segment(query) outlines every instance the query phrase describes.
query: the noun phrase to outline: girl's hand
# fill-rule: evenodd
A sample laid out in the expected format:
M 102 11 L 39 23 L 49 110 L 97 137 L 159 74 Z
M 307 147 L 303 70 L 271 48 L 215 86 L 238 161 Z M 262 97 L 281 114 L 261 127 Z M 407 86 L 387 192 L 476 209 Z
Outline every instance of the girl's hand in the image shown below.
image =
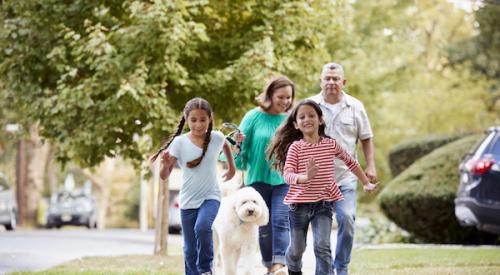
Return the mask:
M 176 158 L 168 153 L 168 151 L 163 151 L 160 155 L 160 177 L 163 181 L 164 180 L 169 176 L 174 166 L 176 159 Z
M 373 191 L 378 187 L 377 183 L 372 183 L 368 182 L 367 184 L 363 186 L 364 191 L 369 192 Z
M 176 158 L 169 154 L 169 152 L 165 150 L 160 154 L 160 158 L 163 166 L 168 166 L 173 163 L 176 159 Z
M 310 158 L 308 162 L 307 169 L 307 180 L 310 180 L 314 178 L 317 174 L 319 169 L 317 165 L 316 164 L 315 160 L 312 158 Z

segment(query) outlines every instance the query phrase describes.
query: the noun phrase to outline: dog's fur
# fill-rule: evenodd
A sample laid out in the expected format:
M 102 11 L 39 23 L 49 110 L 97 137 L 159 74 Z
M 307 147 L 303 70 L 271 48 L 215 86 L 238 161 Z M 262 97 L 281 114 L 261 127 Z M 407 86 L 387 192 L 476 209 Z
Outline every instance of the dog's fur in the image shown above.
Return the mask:
M 222 262 L 223 274 L 228 275 L 236 275 L 237 267 L 239 259 L 245 259 L 241 262 L 245 267 L 245 272 L 238 272 L 238 274 L 251 274 L 253 261 L 256 251 L 258 240 L 258 226 L 262 226 L 267 224 L 269 220 L 269 211 L 263 198 L 256 190 L 251 187 L 244 187 L 228 197 L 222 199 L 218 214 L 213 224 L 214 254 L 214 269 L 218 267 L 220 259 Z

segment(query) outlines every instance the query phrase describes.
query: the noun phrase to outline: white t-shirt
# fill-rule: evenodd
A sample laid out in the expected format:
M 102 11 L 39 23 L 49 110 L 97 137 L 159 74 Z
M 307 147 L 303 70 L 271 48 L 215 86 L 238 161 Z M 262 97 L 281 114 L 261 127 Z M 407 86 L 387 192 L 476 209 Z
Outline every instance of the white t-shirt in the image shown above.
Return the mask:
M 193 168 L 186 167 L 187 163 L 201 156 L 203 150 L 192 142 L 186 134 L 175 137 L 168 150 L 171 155 L 177 158 L 177 163 L 182 171 L 182 180 L 180 194 L 180 209 L 192 209 L 199 208 L 204 201 L 212 199 L 220 201 L 220 190 L 218 182 L 217 167 L 217 161 L 225 140 L 224 135 L 219 131 L 212 131 L 211 135 L 211 139 L 204 157 L 199 165 Z
M 358 140 L 363 140 L 374 137 L 366 111 L 362 102 L 344 92 L 341 101 L 336 104 L 329 104 L 323 100 L 322 92 L 310 98 L 319 104 L 322 110 L 326 128 L 325 130 L 326 134 L 337 141 L 347 152 L 353 158 L 357 159 L 356 151 L 356 147 Z M 335 159 L 335 179 L 340 186 L 344 180 L 353 181 L 357 180 L 356 176 L 348 169 L 343 162 Z

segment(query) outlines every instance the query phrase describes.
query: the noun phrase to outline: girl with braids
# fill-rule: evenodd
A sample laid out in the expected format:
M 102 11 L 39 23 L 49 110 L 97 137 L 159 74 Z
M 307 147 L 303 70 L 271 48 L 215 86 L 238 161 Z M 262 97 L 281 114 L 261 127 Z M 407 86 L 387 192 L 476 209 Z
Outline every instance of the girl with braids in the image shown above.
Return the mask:
M 259 227 L 259 244 L 263 264 L 267 269 L 267 274 L 281 275 L 286 274 L 285 261 L 285 253 L 289 243 L 289 225 L 287 208 L 283 201 L 289 187 L 277 170 L 271 169 L 271 163 L 265 159 L 267 147 L 276 130 L 286 117 L 286 113 L 292 106 L 295 93 L 294 83 L 286 77 L 280 76 L 270 80 L 260 95 L 256 99 L 259 106 L 247 112 L 240 123 L 241 135 L 236 137 L 237 141 L 242 142 L 240 154 L 236 155 L 235 162 L 238 169 L 247 170 L 247 176 L 245 180 L 245 184 L 254 188 L 261 194 L 269 210 L 269 224 Z
M 290 231 L 290 245 L 286 252 L 286 262 L 289 274 L 301 274 L 302 258 L 306 245 L 307 230 L 311 222 L 314 240 L 314 249 L 316 260 L 316 274 L 333 274 L 330 244 L 330 237 L 332 224 L 333 202 L 344 199 L 334 179 L 334 159 L 337 158 L 343 161 L 349 168 L 363 183 L 365 192 L 376 189 L 376 184 L 371 183 L 356 160 L 350 157 L 347 153 L 336 141 L 325 134 L 325 126 L 321 109 L 317 103 L 311 100 L 304 100 L 297 105 L 283 124 L 279 128 L 268 150 L 268 159 L 274 158 L 273 166 L 283 173 L 285 182 L 291 186 L 283 202 L 289 205 Z
M 212 226 L 220 205 L 220 191 L 217 178 L 216 167 L 219 154 L 222 149 L 229 162 L 229 170 L 223 175 L 224 181 L 230 180 L 235 175 L 235 166 L 231 153 L 231 149 L 224 136 L 220 131 L 212 131 L 213 127 L 212 109 L 207 101 L 201 98 L 193 98 L 186 103 L 177 131 L 171 139 L 151 158 L 152 162 L 160 155 L 162 165 L 160 173 L 160 178 L 164 179 L 168 177 L 176 162 L 183 172 L 180 194 L 181 221 L 184 240 L 185 273 L 189 275 L 206 274 L 212 274 L 213 249 Z M 189 127 L 189 133 L 182 134 L 186 120 Z

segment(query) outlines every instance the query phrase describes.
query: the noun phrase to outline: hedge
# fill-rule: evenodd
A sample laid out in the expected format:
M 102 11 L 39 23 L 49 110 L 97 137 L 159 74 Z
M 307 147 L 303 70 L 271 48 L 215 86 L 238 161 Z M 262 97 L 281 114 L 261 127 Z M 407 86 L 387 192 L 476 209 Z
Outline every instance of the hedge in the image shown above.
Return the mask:
M 458 223 L 454 213 L 454 200 L 459 182 L 458 165 L 464 154 L 469 151 L 482 136 L 475 135 L 466 137 L 446 145 L 421 158 L 389 183 L 380 194 L 378 198 L 381 208 L 385 215 L 399 226 L 424 242 L 437 243 L 458 243 L 467 244 L 492 243 L 496 240 L 495 236 L 481 232 L 473 227 L 461 227 Z
M 447 135 L 434 135 L 423 138 L 410 139 L 396 145 L 389 151 L 389 164 L 392 176 L 394 177 L 398 175 L 413 163 L 420 158 L 436 149 L 449 143 L 464 137 L 469 134 L 451 134 Z

